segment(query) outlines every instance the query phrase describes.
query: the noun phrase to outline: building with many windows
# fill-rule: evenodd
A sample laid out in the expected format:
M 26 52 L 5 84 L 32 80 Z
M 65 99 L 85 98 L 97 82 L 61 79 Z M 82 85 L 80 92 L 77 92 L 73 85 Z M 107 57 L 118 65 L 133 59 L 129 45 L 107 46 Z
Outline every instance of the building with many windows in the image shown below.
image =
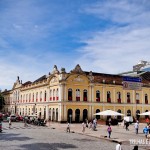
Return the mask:
M 28 81 L 24 83 L 18 77 L 11 90 L 7 91 L 6 89 L 3 93 L 5 100 L 6 104 L 4 110 L 6 112 L 11 112 L 12 114 L 27 115 L 37 114 L 38 117 L 43 117 L 50 120 L 54 121 L 65 122 L 65 121 L 78 122 L 82 121 L 86 119 L 90 120 L 94 118 L 93 114 L 101 111 L 109 109 L 114 110 L 129 116 L 133 116 L 137 117 L 138 114 L 150 110 L 150 72 L 145 72 L 139 76 L 142 80 L 142 90 L 123 90 L 123 75 L 116 75 L 108 74 L 83 71 L 78 64 L 73 70 L 67 73 L 63 67 L 59 72 L 56 65 L 55 65 L 52 72 L 47 75 L 41 77 L 33 82 Z M 98 120 L 101 116 L 96 116 Z

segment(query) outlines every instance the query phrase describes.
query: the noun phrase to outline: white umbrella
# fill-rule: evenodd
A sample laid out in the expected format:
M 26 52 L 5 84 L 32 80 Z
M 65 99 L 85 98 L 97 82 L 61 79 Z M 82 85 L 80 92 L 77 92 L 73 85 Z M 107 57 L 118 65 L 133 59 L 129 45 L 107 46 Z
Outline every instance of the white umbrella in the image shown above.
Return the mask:
M 106 110 L 98 113 L 93 114 L 95 115 L 99 115 L 110 116 L 123 116 L 124 114 L 119 113 L 115 111 L 110 110 Z
M 146 112 L 139 114 L 140 115 L 150 115 L 150 111 Z

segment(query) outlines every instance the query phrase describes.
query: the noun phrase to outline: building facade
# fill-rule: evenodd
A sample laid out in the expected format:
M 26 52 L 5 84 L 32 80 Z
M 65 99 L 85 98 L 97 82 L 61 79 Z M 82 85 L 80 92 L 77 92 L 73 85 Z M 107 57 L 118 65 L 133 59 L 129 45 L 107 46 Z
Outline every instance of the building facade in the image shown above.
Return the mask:
M 6 106 L 5 104 L 4 112 L 9 112 L 13 114 L 23 115 L 22 116 L 35 114 L 39 117 L 48 119 L 52 121 L 65 122 L 67 121 L 72 122 L 80 122 L 86 119 L 90 120 L 96 117 L 92 114 L 109 109 L 117 111 L 126 115 L 131 116 L 139 117 L 138 114 L 146 111 L 150 111 L 150 72 L 146 72 L 141 75 L 143 85 L 141 90 L 137 91 L 133 90 L 123 90 L 123 76 L 119 75 L 116 75 L 90 72 L 83 71 L 78 64 L 73 70 L 67 73 L 63 67 L 59 72 L 56 65 L 55 65 L 52 72 L 47 75 L 45 75 L 33 82 L 28 81 L 24 83 L 18 77 L 11 90 L 7 91 L 6 89 L 3 93 L 5 100 Z M 96 116 L 98 120 L 101 116 Z

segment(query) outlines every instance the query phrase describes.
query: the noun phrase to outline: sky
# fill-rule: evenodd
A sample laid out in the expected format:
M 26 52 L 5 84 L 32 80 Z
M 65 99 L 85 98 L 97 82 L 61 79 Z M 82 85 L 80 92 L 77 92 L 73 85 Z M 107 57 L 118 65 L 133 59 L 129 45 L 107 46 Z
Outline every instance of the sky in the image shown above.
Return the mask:
M 58 69 L 65 68 L 67 72 L 70 72 L 78 63 L 84 71 L 89 71 L 112 74 L 117 74 L 123 72 L 130 71 L 133 69 L 133 65 L 137 64 L 141 60 L 150 61 L 150 0 L 70 0 L 0 0 L 0 78 L 0 86 L 1 90 L 8 89 L 8 90 L 12 89 L 14 82 L 16 82 L 18 75 L 23 83 L 27 81 L 33 81 L 42 76 L 42 75 L 46 75 L 53 70 L 54 65 L 57 65 Z

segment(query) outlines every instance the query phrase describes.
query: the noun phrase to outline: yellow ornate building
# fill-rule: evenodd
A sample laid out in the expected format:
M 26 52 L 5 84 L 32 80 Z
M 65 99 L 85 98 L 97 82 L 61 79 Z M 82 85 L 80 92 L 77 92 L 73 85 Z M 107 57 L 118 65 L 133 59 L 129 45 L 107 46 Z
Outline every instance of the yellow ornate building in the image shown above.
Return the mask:
M 136 117 L 137 114 L 150 110 L 150 72 L 146 72 L 140 75 L 143 85 L 141 91 L 127 90 L 123 90 L 123 76 L 119 75 L 106 74 L 102 73 L 89 72 L 83 71 L 78 64 L 73 70 L 67 73 L 63 67 L 60 72 L 55 64 L 52 73 L 45 75 L 33 82 L 27 81 L 29 82 L 23 83 L 18 77 L 16 81 L 13 86 L 12 90 L 5 90 L 3 93 L 5 100 L 6 106 L 5 104 L 4 112 L 11 112 L 12 114 L 27 115 L 31 115 L 36 114 L 47 119 L 54 121 L 65 122 L 63 121 L 79 122 L 84 120 L 87 118 L 90 120 L 94 118 L 93 114 L 104 110 L 109 109 L 117 111 L 122 113 L 126 115 L 131 115 Z M 96 116 L 98 120 L 100 116 Z

